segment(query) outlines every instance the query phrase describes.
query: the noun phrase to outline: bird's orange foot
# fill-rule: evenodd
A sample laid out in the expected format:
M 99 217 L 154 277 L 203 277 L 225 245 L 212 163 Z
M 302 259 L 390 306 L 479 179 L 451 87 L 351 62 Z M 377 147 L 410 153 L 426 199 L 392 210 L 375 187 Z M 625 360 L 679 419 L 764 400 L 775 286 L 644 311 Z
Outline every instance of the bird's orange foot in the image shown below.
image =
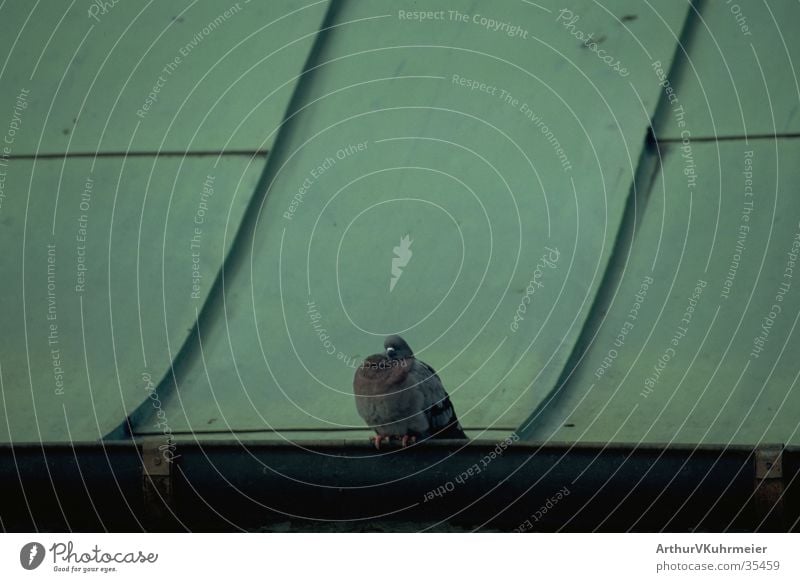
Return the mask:
M 375 446 L 376 450 L 380 450 L 381 443 L 389 443 L 390 437 L 383 435 L 377 434 L 371 438 L 371 440 Z
M 404 435 L 401 440 L 402 446 L 402 447 L 406 447 L 410 444 L 415 444 L 417 439 L 416 436 L 410 435 Z

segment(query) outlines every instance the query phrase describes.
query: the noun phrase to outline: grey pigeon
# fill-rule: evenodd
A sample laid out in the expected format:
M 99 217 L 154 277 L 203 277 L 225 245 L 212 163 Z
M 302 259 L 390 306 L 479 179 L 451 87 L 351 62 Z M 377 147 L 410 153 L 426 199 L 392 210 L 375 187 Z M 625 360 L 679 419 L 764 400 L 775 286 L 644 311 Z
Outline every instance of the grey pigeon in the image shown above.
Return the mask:
M 375 432 L 374 443 L 379 450 L 381 442 L 400 439 L 404 447 L 411 443 L 429 438 L 450 439 L 466 439 L 448 395 L 438 375 L 429 365 L 415 358 L 411 348 L 400 336 L 393 335 L 386 338 L 384 342 L 385 352 L 368 356 L 355 373 L 353 384 L 358 413 Z

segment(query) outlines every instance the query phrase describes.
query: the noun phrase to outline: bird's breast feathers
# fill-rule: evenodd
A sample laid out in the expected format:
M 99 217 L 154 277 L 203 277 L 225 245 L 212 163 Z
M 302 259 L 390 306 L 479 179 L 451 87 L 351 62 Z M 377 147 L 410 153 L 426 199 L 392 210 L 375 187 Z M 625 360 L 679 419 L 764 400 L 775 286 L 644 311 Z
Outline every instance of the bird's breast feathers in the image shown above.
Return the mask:
M 379 357 L 369 356 L 362 364 L 357 371 L 354 386 L 357 392 L 365 394 L 377 394 L 391 392 L 394 387 L 405 382 L 413 363 L 406 359 L 395 360 Z

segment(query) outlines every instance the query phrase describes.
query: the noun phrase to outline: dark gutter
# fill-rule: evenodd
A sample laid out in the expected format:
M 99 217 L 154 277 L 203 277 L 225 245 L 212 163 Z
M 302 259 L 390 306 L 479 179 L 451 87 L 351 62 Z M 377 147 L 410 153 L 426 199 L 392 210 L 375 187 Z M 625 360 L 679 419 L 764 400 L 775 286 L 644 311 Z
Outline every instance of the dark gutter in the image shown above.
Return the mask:
M 469 530 L 598 531 L 782 531 L 798 530 L 800 448 L 769 448 L 736 447 L 515 443 L 504 449 L 493 442 L 443 441 L 377 453 L 364 441 L 313 441 L 297 445 L 281 442 L 177 442 L 160 448 L 151 440 L 127 443 L 0 445 L 0 523 L 5 531 L 229 531 L 275 529 L 276 524 L 292 524 L 291 529 L 329 529 L 334 521 L 338 531 L 364 531 L 378 524 L 391 531 L 398 524 L 413 524 L 413 529 L 447 526 Z

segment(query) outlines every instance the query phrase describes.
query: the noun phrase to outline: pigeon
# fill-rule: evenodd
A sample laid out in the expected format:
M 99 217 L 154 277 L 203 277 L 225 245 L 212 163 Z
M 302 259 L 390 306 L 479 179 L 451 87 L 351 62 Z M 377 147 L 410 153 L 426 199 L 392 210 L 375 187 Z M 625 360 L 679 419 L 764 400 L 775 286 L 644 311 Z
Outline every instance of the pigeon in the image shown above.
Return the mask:
M 438 375 L 429 365 L 415 358 L 411 348 L 400 336 L 393 335 L 386 338 L 384 342 L 385 352 L 368 356 L 356 371 L 353 382 L 356 405 L 359 414 L 376 433 L 372 440 L 378 450 L 382 442 L 389 442 L 393 439 L 400 439 L 403 446 L 430 438 L 449 439 L 467 439 L 448 395 Z

